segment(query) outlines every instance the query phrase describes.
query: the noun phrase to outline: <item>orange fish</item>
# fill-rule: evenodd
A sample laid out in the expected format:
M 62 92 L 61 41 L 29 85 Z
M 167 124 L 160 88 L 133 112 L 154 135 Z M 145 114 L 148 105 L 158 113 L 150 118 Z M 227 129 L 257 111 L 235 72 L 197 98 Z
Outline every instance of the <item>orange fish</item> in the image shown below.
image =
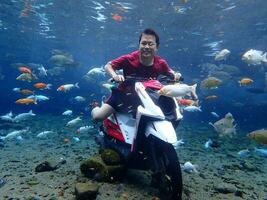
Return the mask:
M 35 88 L 40 89 L 50 89 L 51 85 L 52 84 L 47 84 L 43 83 L 39 82 L 41 83 L 37 83 L 33 85 Z
M 19 91 L 21 94 L 27 95 L 34 94 L 34 91 L 27 89 L 23 89 Z
M 245 86 L 250 84 L 254 82 L 252 79 L 248 78 L 244 78 L 239 81 L 237 82 L 241 85 L 239 86 Z
M 118 14 L 112 14 L 112 19 L 116 21 L 122 21 L 123 17 Z
M 213 100 L 218 98 L 219 97 L 215 95 L 211 95 L 204 98 L 207 100 Z
M 32 71 L 28 68 L 25 66 L 21 67 L 19 67 L 19 71 L 22 73 L 25 73 L 32 74 Z
M 33 104 L 37 104 L 36 100 L 27 98 L 22 98 L 20 99 L 19 99 L 15 102 L 16 104 L 25 105 Z
M 121 194 L 121 198 L 120 199 L 124 200 L 128 200 L 130 196 L 128 193 L 124 192 Z
M 247 134 L 247 138 L 248 137 L 253 140 L 260 144 L 264 144 L 267 145 L 267 130 L 265 129 L 258 129 L 260 130 L 256 130 L 251 132 Z
M 178 104 L 185 106 L 192 106 L 195 102 L 193 100 L 189 99 L 178 99 Z
M 67 138 L 64 138 L 63 141 L 65 143 L 69 143 L 71 141 Z

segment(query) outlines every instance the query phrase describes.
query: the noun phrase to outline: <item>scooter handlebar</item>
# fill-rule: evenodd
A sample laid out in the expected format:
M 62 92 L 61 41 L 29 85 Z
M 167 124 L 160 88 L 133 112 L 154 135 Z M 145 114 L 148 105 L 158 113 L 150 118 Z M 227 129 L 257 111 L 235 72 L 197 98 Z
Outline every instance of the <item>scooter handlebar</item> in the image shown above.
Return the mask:
M 123 82 L 142 82 L 152 80 L 154 79 L 148 78 L 139 77 L 131 76 L 125 76 L 125 81 Z M 173 80 L 173 77 L 162 75 L 157 79 L 160 82 L 172 83 L 180 81 L 184 81 L 184 77 L 183 79 L 182 75 L 178 81 Z M 108 80 L 110 81 L 108 82 L 117 83 L 113 78 L 112 78 Z

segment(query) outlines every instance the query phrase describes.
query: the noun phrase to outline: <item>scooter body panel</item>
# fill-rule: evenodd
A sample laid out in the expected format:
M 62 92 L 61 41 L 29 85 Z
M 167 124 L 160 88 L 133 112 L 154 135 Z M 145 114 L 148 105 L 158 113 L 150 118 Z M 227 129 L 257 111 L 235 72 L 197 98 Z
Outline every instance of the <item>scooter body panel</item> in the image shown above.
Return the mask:
M 142 103 L 143 104 L 138 106 L 135 119 L 131 114 L 119 113 L 115 113 L 108 118 L 104 124 L 107 129 L 107 135 L 111 136 L 120 141 L 132 146 L 134 149 L 134 143 L 137 137 L 137 134 L 142 133 L 147 137 L 151 135 L 165 142 L 175 145 L 177 142 L 177 138 L 175 130 L 171 122 L 166 119 L 164 114 L 159 106 L 154 103 L 147 92 L 145 87 L 140 81 L 135 84 L 135 89 Z M 175 106 L 175 111 L 176 119 L 179 120 L 183 117 L 180 112 L 178 103 L 173 99 Z M 142 124 L 143 130 L 139 130 Z

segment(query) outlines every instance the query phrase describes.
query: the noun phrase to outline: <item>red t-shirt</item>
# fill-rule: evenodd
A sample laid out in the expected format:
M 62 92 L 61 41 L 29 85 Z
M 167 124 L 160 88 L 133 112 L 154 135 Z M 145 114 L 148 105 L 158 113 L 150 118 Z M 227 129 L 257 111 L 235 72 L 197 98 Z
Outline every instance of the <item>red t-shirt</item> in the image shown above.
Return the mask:
M 111 62 L 112 67 L 114 70 L 118 70 L 122 69 L 123 71 L 123 75 L 126 76 L 134 76 L 147 78 L 151 78 L 155 79 L 156 78 L 160 75 L 166 75 L 173 74 L 173 71 L 169 66 L 166 61 L 158 56 L 154 56 L 154 64 L 151 66 L 144 66 L 144 65 L 140 63 L 139 56 L 139 51 L 135 51 L 131 53 L 130 54 L 124 55 L 112 61 Z

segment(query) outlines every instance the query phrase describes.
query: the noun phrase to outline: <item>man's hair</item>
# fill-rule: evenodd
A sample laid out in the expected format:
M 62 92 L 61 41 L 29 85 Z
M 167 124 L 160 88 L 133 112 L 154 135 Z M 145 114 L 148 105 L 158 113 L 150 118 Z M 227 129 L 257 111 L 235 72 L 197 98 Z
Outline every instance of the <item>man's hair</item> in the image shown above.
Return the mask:
M 158 47 L 160 43 L 159 41 L 159 37 L 158 34 L 152 29 L 148 28 L 146 29 L 140 34 L 139 39 L 139 44 L 141 40 L 143 34 L 150 35 L 151 35 L 155 36 L 156 42 L 157 47 Z

